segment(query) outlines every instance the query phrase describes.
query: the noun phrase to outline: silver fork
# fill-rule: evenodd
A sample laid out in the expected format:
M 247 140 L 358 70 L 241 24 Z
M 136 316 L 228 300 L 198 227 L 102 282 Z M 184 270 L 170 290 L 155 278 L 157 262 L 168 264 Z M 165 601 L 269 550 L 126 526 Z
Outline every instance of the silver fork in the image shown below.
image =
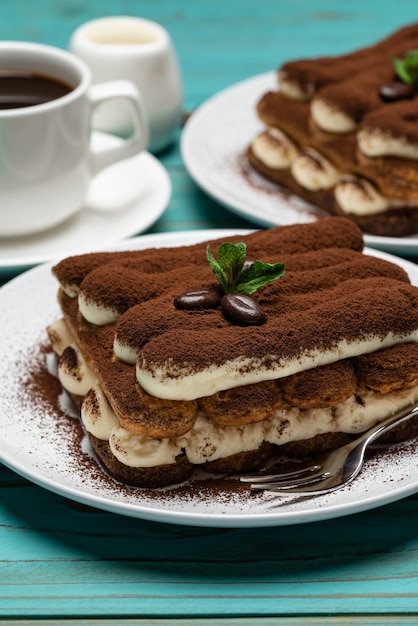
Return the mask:
M 273 491 L 279 495 L 286 495 L 297 494 L 301 496 L 317 495 L 335 490 L 352 481 L 360 472 L 364 463 L 365 452 L 368 446 L 380 436 L 406 420 L 418 415 L 418 404 L 412 408 L 410 406 L 399 411 L 374 426 L 351 442 L 333 451 L 323 462 L 292 472 L 253 476 L 244 476 L 239 479 L 243 482 L 250 483 L 252 488 L 262 490 Z

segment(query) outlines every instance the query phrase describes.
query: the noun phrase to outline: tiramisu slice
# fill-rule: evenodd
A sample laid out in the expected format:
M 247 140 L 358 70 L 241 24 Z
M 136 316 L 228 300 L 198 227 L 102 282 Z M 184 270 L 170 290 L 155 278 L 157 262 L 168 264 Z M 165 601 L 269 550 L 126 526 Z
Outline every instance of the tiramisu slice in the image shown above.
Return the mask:
M 66 259 L 52 269 L 60 284 L 59 299 L 64 317 L 47 329 L 54 349 L 59 356 L 59 375 L 63 386 L 81 406 L 81 418 L 97 456 L 113 477 L 123 482 L 145 487 L 156 487 L 184 481 L 198 467 L 212 473 L 230 474 L 258 469 L 283 453 L 300 456 L 333 448 L 401 407 L 418 400 L 418 290 L 399 266 L 362 253 L 362 235 L 356 224 L 344 218 L 330 218 L 313 224 L 281 227 L 223 241 L 213 241 L 185 247 L 83 255 Z M 414 433 L 411 421 L 407 435 Z
M 402 236 L 418 232 L 418 127 L 417 123 L 418 55 L 418 23 L 402 29 L 375 45 L 347 55 L 289 62 L 278 70 L 278 89 L 264 94 L 258 102 L 257 112 L 266 129 L 254 139 L 248 149 L 248 157 L 252 166 L 263 175 L 331 214 L 352 218 L 365 232 L 387 236 Z

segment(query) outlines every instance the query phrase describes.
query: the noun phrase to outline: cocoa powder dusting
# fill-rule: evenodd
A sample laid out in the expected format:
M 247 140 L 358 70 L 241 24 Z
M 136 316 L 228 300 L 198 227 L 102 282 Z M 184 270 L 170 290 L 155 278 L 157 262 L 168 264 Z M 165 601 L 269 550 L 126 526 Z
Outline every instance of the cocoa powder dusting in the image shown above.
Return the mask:
M 361 231 L 346 218 L 335 218 L 320 226 L 316 224 L 303 224 L 278 227 L 246 236 L 248 247 L 248 256 L 254 258 L 262 258 L 267 262 L 277 262 L 278 255 L 303 253 L 307 250 L 315 250 L 332 247 L 349 248 L 359 251 L 363 249 L 363 241 Z M 53 268 L 53 273 L 62 285 L 75 285 L 79 287 L 86 276 L 95 269 L 105 267 L 110 263 L 114 263 L 141 271 L 145 274 L 154 274 L 195 264 L 206 267 L 205 253 L 208 242 L 212 247 L 217 245 L 216 239 L 207 242 L 176 248 L 165 248 L 163 257 L 159 248 L 153 248 L 141 251 L 128 251 L 109 253 L 94 253 L 78 256 L 73 256 L 63 260 Z M 242 240 L 242 236 L 232 236 L 228 240 L 235 244 Z M 270 251 L 269 256 L 273 259 L 266 258 L 266 250 Z
M 344 55 L 324 57 L 291 61 L 282 65 L 280 69 L 286 76 L 290 80 L 303 85 L 312 85 L 317 90 L 326 85 L 334 84 L 367 70 L 372 79 L 376 72 L 382 71 L 382 66 L 389 67 L 392 75 L 394 71 L 391 62 L 392 56 L 398 56 L 402 58 L 408 51 L 417 47 L 418 33 L 418 24 L 415 23 L 400 29 L 377 43 Z
M 169 360 L 193 371 L 199 371 L 212 364 L 222 364 L 231 359 L 243 357 L 250 359 L 266 359 L 267 355 L 272 355 L 271 359 L 295 358 L 307 351 L 332 349 L 339 340 L 353 341 L 369 336 L 376 336 L 383 339 L 390 330 L 400 334 L 408 334 L 418 327 L 418 293 L 416 288 L 393 279 L 373 277 L 350 279 L 332 288 L 323 284 L 313 298 L 310 289 L 305 293 L 282 294 L 280 284 L 276 285 L 274 294 L 270 293 L 270 298 L 260 293 L 261 303 L 267 314 L 267 322 L 261 327 L 238 327 L 233 325 L 205 326 L 195 326 L 193 314 L 189 315 L 188 325 L 184 328 L 176 327 L 153 337 L 142 347 L 139 356 L 140 367 L 152 370 L 156 366 L 162 366 Z M 152 314 L 144 304 L 142 315 Z M 339 274 L 334 269 L 334 276 Z M 221 313 L 217 312 L 221 321 Z
M 33 424 L 34 435 L 45 439 L 59 438 L 66 444 L 67 452 L 71 457 L 74 472 L 82 476 L 85 483 L 92 481 L 96 486 L 117 494 L 134 502 L 159 503 L 163 505 L 169 500 L 189 502 L 193 501 L 210 504 L 216 500 L 219 504 L 226 503 L 232 498 L 237 503 L 241 498 L 244 504 L 249 499 L 255 502 L 263 500 L 263 495 L 252 492 L 248 486 L 236 480 L 221 477 L 213 478 L 202 472 L 196 471 L 193 477 L 186 483 L 158 489 L 143 489 L 120 483 L 108 474 L 94 455 L 89 445 L 79 417 L 79 410 L 63 390 L 51 364 L 55 359 L 51 346 L 46 339 L 38 345 L 31 347 L 29 354 L 22 355 L 18 370 L 23 373 L 20 381 L 19 402 L 23 406 L 29 404 L 38 415 L 44 414 L 44 419 Z
M 33 436 L 49 440 L 62 440 L 64 454 L 71 456 L 71 471 L 82 478 L 82 483 L 94 485 L 94 489 L 99 489 L 113 497 L 143 506 L 154 506 L 163 510 L 175 509 L 183 504 L 187 507 L 208 506 L 208 511 L 215 502 L 218 514 L 224 505 L 226 512 L 232 502 L 235 511 L 248 506 L 261 507 L 269 506 L 269 499 L 268 495 L 253 491 L 248 484 L 244 484 L 233 478 L 219 477 L 214 478 L 197 470 L 191 479 L 185 483 L 154 490 L 138 488 L 123 484 L 111 478 L 100 465 L 86 444 L 86 438 L 78 416 L 78 409 L 67 402 L 63 404 L 63 394 L 61 386 L 51 367 L 52 349 L 47 339 L 34 346 L 27 353 L 20 356 L 16 367 L 22 374 L 19 384 L 18 404 L 22 406 L 29 404 L 37 418 L 37 422 L 32 424 Z M 368 466 L 371 471 L 378 471 L 383 457 L 389 458 L 392 463 L 403 454 L 404 449 L 413 451 L 414 441 L 398 446 L 379 449 L 370 452 L 368 456 Z M 300 461 L 282 462 L 277 469 L 286 471 L 300 465 Z M 305 459 L 304 463 L 310 463 L 311 459 Z M 286 507 L 287 501 L 282 502 Z
M 398 138 L 404 138 L 413 143 L 418 142 L 418 96 L 412 100 L 396 102 L 385 107 L 378 108 L 367 115 L 364 119 L 361 126 L 366 129 L 377 130 L 384 135 L 390 134 L 392 136 Z
M 370 336 L 385 337 L 387 333 L 408 334 L 418 326 L 418 292 L 409 282 L 404 270 L 387 261 L 360 253 L 362 238 L 360 230 L 348 219 L 334 218 L 314 224 L 277 228 L 247 236 L 248 257 L 269 262 L 284 262 L 287 269 L 285 276 L 262 289 L 253 296 L 267 314 L 267 321 L 260 327 L 239 327 L 227 321 L 220 309 L 196 310 L 176 310 L 174 303 L 175 296 L 187 289 L 214 288 L 213 277 L 205 257 L 206 244 L 170 249 L 142 251 L 127 254 L 128 267 L 121 269 L 121 256 L 117 252 L 116 275 L 114 257 L 107 257 L 107 263 L 87 274 L 82 283 L 82 291 L 86 298 L 124 312 L 115 325 L 93 328 L 79 317 L 76 299 L 62 298 L 61 305 L 74 332 L 91 361 L 98 364 L 104 386 L 116 398 L 115 411 L 123 404 L 133 407 L 137 401 L 133 386 L 134 368 L 113 360 L 113 339 L 138 351 L 140 368 L 151 370 L 170 364 L 170 376 L 176 376 L 176 367 L 190 373 L 236 358 L 246 358 L 248 368 L 255 359 L 262 361 L 266 370 L 278 360 L 299 358 L 305 352 L 334 349 L 339 341 L 353 341 Z M 71 258 L 54 269 L 64 283 L 67 269 L 71 266 Z M 156 273 L 150 274 L 142 268 L 146 259 L 151 260 Z M 86 272 L 91 263 L 91 254 L 86 257 Z M 81 266 L 81 258 L 77 256 L 76 265 Z M 214 249 L 219 242 L 211 242 Z
M 82 453 L 82 442 L 84 438 L 84 433 L 78 417 L 78 409 L 63 390 L 59 381 L 52 369 L 55 369 L 55 356 L 49 343 L 47 340 L 33 347 L 28 355 L 23 358 L 19 369 L 22 373 L 20 382 L 19 399 L 22 404 L 39 408 L 45 416 L 44 421 L 39 421 L 36 425 L 43 437 L 59 437 L 68 442 L 69 452 L 77 462 L 77 467 L 84 471 L 91 463 L 91 459 L 86 455 Z M 66 400 L 63 402 L 64 395 Z

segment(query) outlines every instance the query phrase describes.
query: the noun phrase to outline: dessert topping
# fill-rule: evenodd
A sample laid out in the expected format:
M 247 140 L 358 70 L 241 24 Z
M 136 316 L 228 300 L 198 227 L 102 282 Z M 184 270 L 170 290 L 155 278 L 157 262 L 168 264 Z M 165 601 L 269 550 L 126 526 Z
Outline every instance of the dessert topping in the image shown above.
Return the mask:
M 227 294 L 223 296 L 221 303 L 222 310 L 226 318 L 233 323 L 244 326 L 253 325 L 260 325 L 264 323 L 266 319 L 266 315 L 261 306 L 251 297 L 243 294 Z
M 413 87 L 414 88 L 418 87 L 418 50 L 410 50 L 406 55 L 403 60 L 395 57 L 392 60 L 397 76 L 405 83 Z
M 221 295 L 214 289 L 202 290 L 197 290 L 185 292 L 179 295 L 174 298 L 174 304 L 177 309 L 188 310 L 200 310 L 217 308 L 221 302 Z
M 177 309 L 196 310 L 215 308 L 220 304 L 226 318 L 231 322 L 243 326 L 264 324 L 266 316 L 260 305 L 250 297 L 258 289 L 282 276 L 285 271 L 283 263 L 270 264 L 259 261 L 246 260 L 246 244 L 242 242 L 235 244 L 226 242 L 220 245 L 218 249 L 218 261 L 213 256 L 208 244 L 206 254 L 211 268 L 219 282 L 224 295 L 221 300 L 221 295 L 215 289 L 209 290 L 199 290 L 184 292 L 174 298 L 174 304 Z
M 386 102 L 392 102 L 405 99 L 409 99 L 414 97 L 414 89 L 409 85 L 403 82 L 399 81 L 395 81 L 381 86 L 379 90 L 379 94 L 381 99 Z
M 211 268 L 218 280 L 225 294 L 221 301 L 221 307 L 226 318 L 231 322 L 243 326 L 264 324 L 266 316 L 260 305 L 250 296 L 263 286 L 281 277 L 285 272 L 284 263 L 269 264 L 258 261 L 246 261 L 246 244 L 241 242 L 237 244 L 225 243 L 221 244 L 218 249 L 218 262 L 213 256 L 208 245 L 206 255 Z
M 218 249 L 218 261 L 216 261 L 212 254 L 208 245 L 206 255 L 211 268 L 218 280 L 225 294 L 231 294 L 238 293 L 250 296 L 260 288 L 279 278 L 284 275 L 285 271 L 284 264 L 280 263 L 271 264 L 258 261 L 250 263 L 245 263 L 246 248 L 246 244 L 242 242 L 235 244 L 226 242 L 220 245 Z
M 385 102 L 394 102 L 400 100 L 413 98 L 418 87 L 418 50 L 410 50 L 406 55 L 404 59 L 400 59 L 396 57 L 392 57 L 392 63 L 398 80 L 381 86 L 379 90 L 379 97 Z

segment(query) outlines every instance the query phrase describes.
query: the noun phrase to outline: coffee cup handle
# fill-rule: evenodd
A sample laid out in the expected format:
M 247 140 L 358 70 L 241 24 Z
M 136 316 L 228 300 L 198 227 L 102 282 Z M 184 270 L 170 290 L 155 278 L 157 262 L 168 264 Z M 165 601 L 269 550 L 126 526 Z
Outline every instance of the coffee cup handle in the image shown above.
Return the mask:
M 88 94 L 91 107 L 91 115 L 103 103 L 111 100 L 122 99 L 128 103 L 132 119 L 134 130 L 132 136 L 121 142 L 120 145 L 97 152 L 91 151 L 91 171 L 93 176 L 97 174 L 103 169 L 121 160 L 134 156 L 142 151 L 147 147 L 149 138 L 149 126 L 147 116 L 138 91 L 134 85 L 128 81 L 124 80 L 107 82 L 91 85 Z

